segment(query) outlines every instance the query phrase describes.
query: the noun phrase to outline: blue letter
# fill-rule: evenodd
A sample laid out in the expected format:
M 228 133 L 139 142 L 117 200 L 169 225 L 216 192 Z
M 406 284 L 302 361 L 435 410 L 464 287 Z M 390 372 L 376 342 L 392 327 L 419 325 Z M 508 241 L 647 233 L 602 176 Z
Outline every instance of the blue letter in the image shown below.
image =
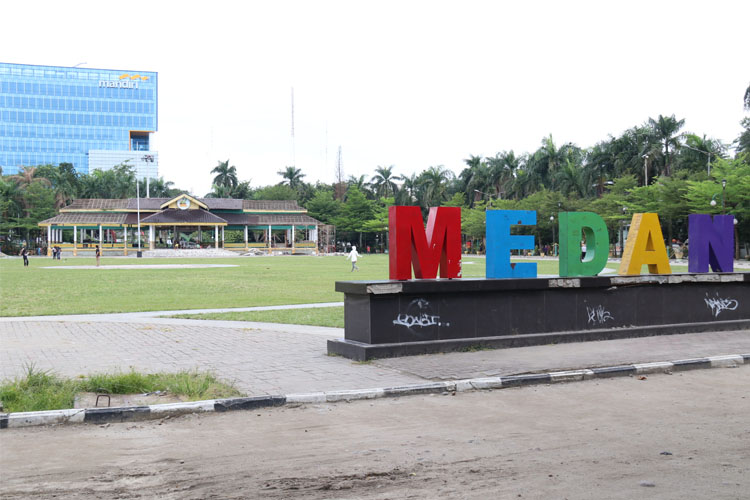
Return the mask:
M 510 263 L 510 249 L 534 249 L 534 235 L 510 235 L 510 229 L 512 225 L 536 225 L 536 211 L 508 210 L 487 210 L 486 215 L 486 237 L 487 241 L 486 254 L 486 278 L 492 279 L 499 278 L 537 278 L 537 263 Z

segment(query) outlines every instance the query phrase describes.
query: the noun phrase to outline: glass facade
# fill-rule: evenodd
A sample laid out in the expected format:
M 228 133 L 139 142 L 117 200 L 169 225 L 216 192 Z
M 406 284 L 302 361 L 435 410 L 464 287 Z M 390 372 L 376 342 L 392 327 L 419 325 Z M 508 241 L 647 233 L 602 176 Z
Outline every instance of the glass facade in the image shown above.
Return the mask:
M 0 165 L 5 175 L 17 173 L 22 167 L 46 164 L 72 163 L 80 173 L 89 173 L 89 150 L 126 151 L 150 151 L 149 143 L 150 133 L 158 130 L 158 73 L 152 72 L 58 67 L 0 63 Z

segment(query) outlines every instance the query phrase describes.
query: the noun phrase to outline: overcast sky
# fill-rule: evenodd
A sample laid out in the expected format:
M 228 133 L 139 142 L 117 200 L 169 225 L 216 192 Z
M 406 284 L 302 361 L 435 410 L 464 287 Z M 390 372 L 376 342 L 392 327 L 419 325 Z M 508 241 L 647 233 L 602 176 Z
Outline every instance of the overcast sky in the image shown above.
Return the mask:
M 312 181 L 333 182 L 339 145 L 346 176 L 372 175 L 375 166 L 394 166 L 397 174 L 410 174 L 438 164 L 459 173 L 470 155 L 491 156 L 502 150 L 534 151 L 549 133 L 558 144 L 571 142 L 585 148 L 661 114 L 685 119 L 685 130 L 729 143 L 739 136 L 743 93 L 750 83 L 750 54 L 747 37 L 750 2 L 716 0 L 709 2 L 671 1 L 590 2 L 412 1 L 278 1 L 256 2 L 68 1 L 3 2 L 0 61 L 20 63 L 147 71 L 159 72 L 159 132 L 152 138 L 160 156 L 160 175 L 199 196 L 210 191 L 212 167 L 228 158 L 242 180 L 252 180 L 253 187 L 280 182 L 277 171 L 294 164 Z M 294 143 L 292 139 L 291 91 L 294 87 Z

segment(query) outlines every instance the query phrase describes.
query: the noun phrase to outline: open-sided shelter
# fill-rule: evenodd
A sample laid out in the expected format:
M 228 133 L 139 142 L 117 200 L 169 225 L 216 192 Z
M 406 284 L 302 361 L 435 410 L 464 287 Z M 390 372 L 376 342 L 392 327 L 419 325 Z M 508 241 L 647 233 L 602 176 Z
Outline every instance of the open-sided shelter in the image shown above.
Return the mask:
M 117 251 L 127 255 L 129 249 L 142 248 L 152 250 L 156 248 L 204 248 L 208 247 L 247 250 L 251 248 L 280 249 L 287 251 L 315 251 L 317 247 L 319 221 L 307 215 L 307 211 L 294 201 L 264 201 L 218 198 L 198 198 L 185 194 L 173 198 L 77 199 L 65 207 L 54 217 L 40 222 L 38 226 L 47 227 L 48 255 L 54 245 L 71 250 L 75 256 L 81 250 L 92 250 L 97 243 L 104 251 Z M 228 230 L 243 231 L 241 241 L 225 242 L 225 235 Z

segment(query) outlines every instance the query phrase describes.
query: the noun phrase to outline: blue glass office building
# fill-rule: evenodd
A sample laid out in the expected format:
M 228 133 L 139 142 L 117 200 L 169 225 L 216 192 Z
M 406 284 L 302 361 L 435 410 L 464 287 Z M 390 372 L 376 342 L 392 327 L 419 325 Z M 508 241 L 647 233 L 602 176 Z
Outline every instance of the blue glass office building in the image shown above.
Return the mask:
M 151 134 L 158 130 L 158 76 L 156 72 L 62 67 L 0 63 L 0 164 L 4 175 L 14 174 L 24 167 L 48 164 L 72 163 L 77 171 L 85 173 L 94 168 L 110 168 L 124 159 L 131 159 L 149 166 L 152 171 L 148 177 L 156 177 L 155 154 L 143 153 L 150 150 Z

